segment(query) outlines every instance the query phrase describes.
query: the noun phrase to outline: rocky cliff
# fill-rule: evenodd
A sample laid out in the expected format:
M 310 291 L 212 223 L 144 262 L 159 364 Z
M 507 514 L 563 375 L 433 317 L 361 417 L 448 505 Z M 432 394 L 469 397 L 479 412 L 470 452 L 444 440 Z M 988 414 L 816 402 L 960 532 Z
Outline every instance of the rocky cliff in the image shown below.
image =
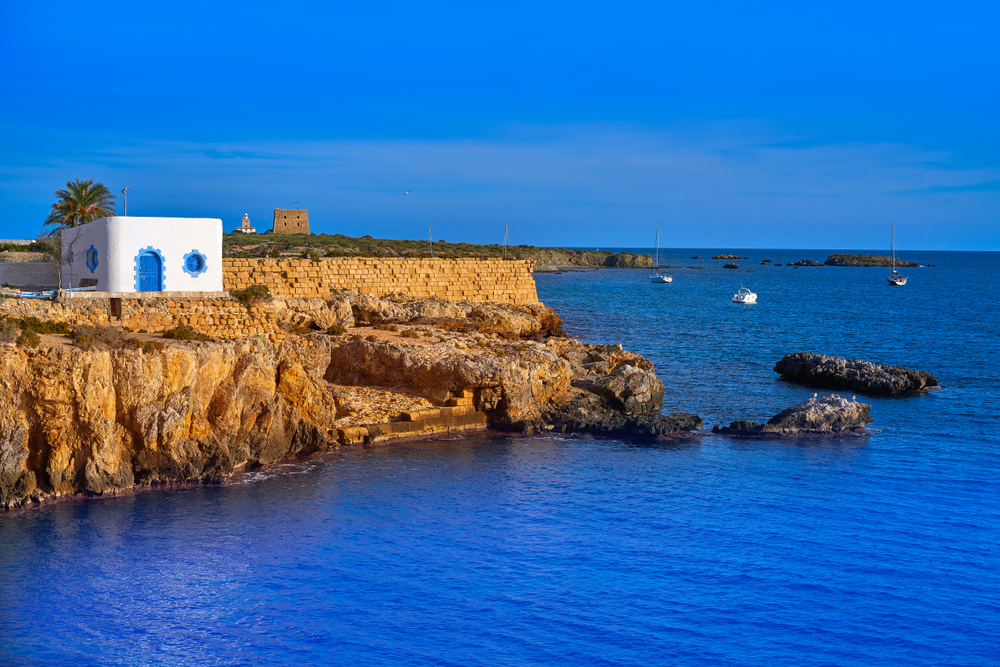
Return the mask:
M 293 329 L 284 342 L 269 345 L 261 339 L 210 342 L 156 341 L 159 345 L 80 349 L 68 337 L 50 335 L 35 349 L 7 344 L 0 349 L 0 505 L 3 509 L 73 494 L 114 494 L 140 486 L 222 482 L 240 468 L 260 466 L 338 446 L 346 417 L 339 387 L 379 387 L 424 399 L 435 406 L 459 405 L 487 416 L 493 427 L 524 431 L 557 429 L 658 436 L 702 426 L 694 415 L 659 415 L 664 390 L 647 360 L 616 345 L 590 345 L 558 336 L 558 317 L 544 306 L 520 307 L 405 299 L 390 301 L 357 296 L 346 311 L 340 301 L 285 300 L 278 309 Z M 298 328 L 330 322 L 363 324 L 334 335 Z M 587 419 L 577 418 L 585 404 Z

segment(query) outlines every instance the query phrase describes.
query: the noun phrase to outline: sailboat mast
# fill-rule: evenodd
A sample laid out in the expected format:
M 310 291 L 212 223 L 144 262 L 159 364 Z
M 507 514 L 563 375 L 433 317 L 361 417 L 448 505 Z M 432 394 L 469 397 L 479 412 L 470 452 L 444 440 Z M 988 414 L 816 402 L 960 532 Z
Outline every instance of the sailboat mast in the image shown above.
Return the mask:
M 659 222 L 657 221 L 656 235 L 655 250 L 655 263 L 657 270 L 659 265 L 658 259 L 659 227 Z
M 892 262 L 892 270 L 893 276 L 895 273 L 895 260 L 894 237 L 894 221 L 892 224 L 891 246 Z

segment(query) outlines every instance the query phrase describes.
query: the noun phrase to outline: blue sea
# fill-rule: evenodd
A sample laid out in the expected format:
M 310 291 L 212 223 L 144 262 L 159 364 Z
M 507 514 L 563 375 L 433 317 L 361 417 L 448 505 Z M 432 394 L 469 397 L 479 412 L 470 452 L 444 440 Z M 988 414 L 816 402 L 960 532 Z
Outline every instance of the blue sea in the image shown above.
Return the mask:
M 1000 410 L 997 398 L 999 253 L 904 252 L 900 256 L 932 266 L 903 270 L 911 278 L 906 288 L 889 287 L 882 268 L 798 268 L 760 264 L 826 258 L 827 251 L 741 251 L 740 270 L 723 270 L 714 250 L 661 250 L 661 263 L 679 265 L 673 285 L 651 285 L 644 270 L 609 270 L 536 275 L 539 297 L 563 316 L 567 332 L 589 342 L 620 342 L 652 359 L 666 387 L 664 410 L 699 413 L 709 427 L 739 418 L 764 420 L 817 390 L 781 382 L 771 368 L 785 352 L 814 351 L 934 371 L 944 389 L 921 395 L 870 399 L 874 421 L 870 435 L 772 440 L 732 439 L 707 433 L 665 442 L 584 437 L 488 435 L 337 452 L 243 476 L 224 486 L 165 490 L 50 505 L 0 516 L 0 665 L 851 665 L 1000 665 Z M 760 294 L 753 307 L 729 302 L 741 283 Z

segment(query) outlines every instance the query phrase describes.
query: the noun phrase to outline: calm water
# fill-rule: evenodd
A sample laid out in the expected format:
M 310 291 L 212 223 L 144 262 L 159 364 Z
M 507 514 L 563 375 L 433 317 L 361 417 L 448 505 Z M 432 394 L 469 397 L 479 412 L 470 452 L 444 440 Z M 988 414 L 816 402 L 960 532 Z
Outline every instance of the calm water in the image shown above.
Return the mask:
M 780 382 L 770 368 L 786 351 L 813 350 L 923 368 L 935 372 L 946 390 L 919 397 L 872 399 L 875 432 L 866 437 L 763 441 L 707 436 L 656 444 L 605 439 L 480 437 L 337 453 L 247 476 L 225 487 L 189 489 L 56 505 L 0 517 L 0 663 L 18 665 L 251 665 L 288 664 L 431 665 L 1000 665 L 1000 447 L 995 373 L 1000 325 L 992 292 L 1000 283 L 1000 256 L 994 253 L 904 253 L 907 258 L 937 266 L 910 270 L 906 289 L 888 287 L 884 269 L 762 267 L 760 260 L 824 259 L 825 251 L 745 251 L 740 271 L 723 271 L 718 261 L 689 260 L 717 251 L 661 251 L 664 263 L 708 268 L 675 270 L 673 285 L 651 285 L 641 270 L 538 275 L 539 296 L 563 315 L 569 332 L 592 342 L 620 342 L 651 357 L 667 386 L 666 409 L 698 412 L 709 425 L 739 418 L 766 419 L 812 391 Z M 761 294 L 756 306 L 736 306 L 727 300 L 742 282 Z

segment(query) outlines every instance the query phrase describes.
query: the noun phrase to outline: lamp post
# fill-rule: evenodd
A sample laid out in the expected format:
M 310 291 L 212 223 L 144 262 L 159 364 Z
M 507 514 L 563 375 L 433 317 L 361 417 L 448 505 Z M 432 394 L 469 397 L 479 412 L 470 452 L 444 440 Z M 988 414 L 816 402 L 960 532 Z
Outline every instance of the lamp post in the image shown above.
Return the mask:
M 122 192 L 124 196 L 124 210 L 123 217 L 127 217 L 127 192 L 129 189 L 129 187 L 125 187 L 122 191 Z

